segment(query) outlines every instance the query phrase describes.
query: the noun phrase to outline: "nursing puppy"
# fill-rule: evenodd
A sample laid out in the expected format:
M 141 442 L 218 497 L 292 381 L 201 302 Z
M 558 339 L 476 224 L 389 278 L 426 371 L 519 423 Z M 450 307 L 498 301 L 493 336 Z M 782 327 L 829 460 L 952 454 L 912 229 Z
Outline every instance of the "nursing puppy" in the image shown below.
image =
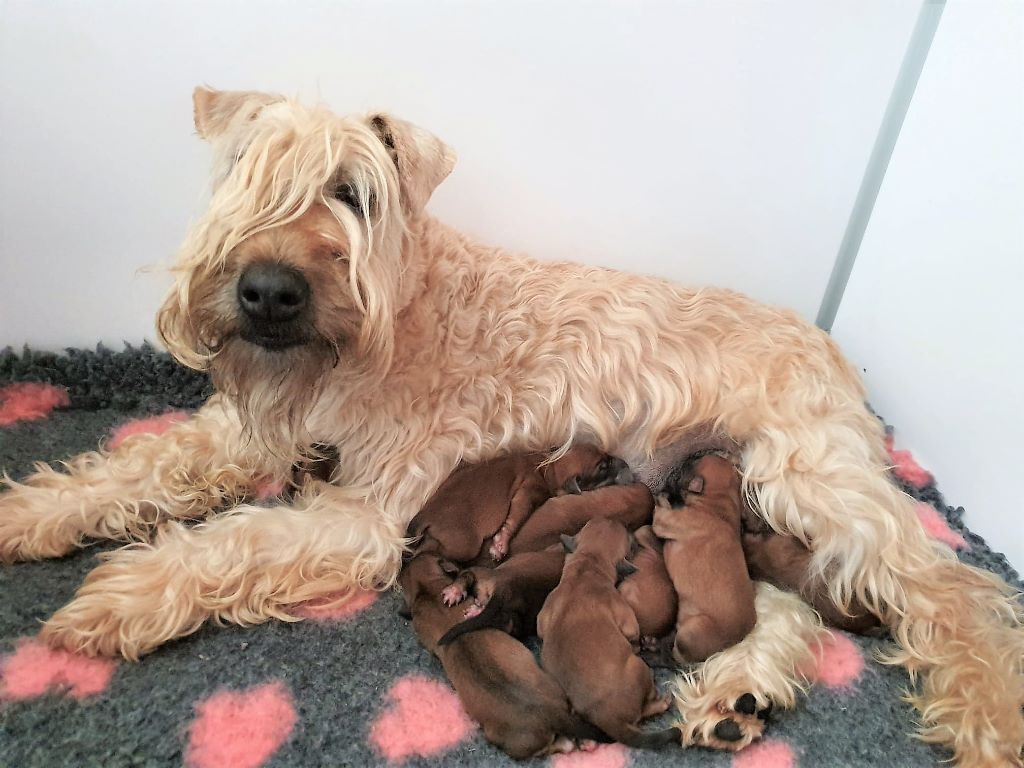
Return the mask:
M 662 545 L 653 532 L 651 526 L 645 526 L 634 532 L 637 548 L 630 561 L 637 571 L 623 578 L 617 590 L 633 611 L 637 619 L 642 645 L 650 645 L 653 640 L 668 635 L 676 622 L 678 607 L 678 600 L 675 588 L 666 568 L 662 553 Z
M 545 464 L 549 454 L 538 452 L 508 455 L 480 463 L 460 466 L 442 484 L 408 525 L 407 537 L 419 539 L 416 553 L 432 552 L 461 563 L 471 562 L 480 555 L 486 541 L 492 539 L 488 552 L 493 561 L 500 561 L 508 552 L 509 541 L 535 510 L 549 498 L 568 493 L 576 493 L 617 483 L 633 483 L 633 476 L 624 462 L 589 445 L 576 445 L 560 458 Z
M 450 629 L 438 642 L 444 646 L 461 635 L 489 627 L 499 629 L 518 637 L 525 637 L 535 633 L 537 615 L 551 591 L 557 586 L 561 577 L 565 555 L 564 548 L 560 545 L 541 552 L 530 552 L 513 555 L 496 568 L 474 567 L 461 571 L 450 586 L 442 592 L 442 601 L 449 606 L 462 603 L 469 595 L 473 596 L 472 604 L 463 611 L 468 618 Z
M 741 544 L 741 516 L 740 477 L 730 461 L 715 455 L 706 455 L 687 465 L 659 499 L 654 515 L 653 532 L 665 541 L 663 549 L 664 560 L 678 596 L 678 612 L 672 654 L 678 663 L 698 662 L 742 640 L 755 625 L 754 591 Z
M 671 696 L 660 696 L 650 669 L 633 651 L 640 637 L 637 620 L 629 606 L 616 590 L 619 564 L 625 560 L 631 548 L 630 537 L 623 524 L 609 520 L 591 520 L 575 538 L 565 540 L 569 550 L 559 585 L 547 599 L 538 618 L 538 634 L 543 642 L 541 653 L 542 666 L 563 686 L 575 711 L 616 740 L 633 747 L 655 748 L 680 739 L 681 733 L 677 728 L 646 732 L 638 726 L 641 719 L 667 711 Z
M 631 531 L 650 522 L 653 514 L 654 500 L 647 486 L 641 482 L 625 485 L 617 485 L 600 488 L 577 495 L 558 496 L 547 501 L 534 512 L 513 537 L 509 549 L 511 554 L 542 550 L 554 545 L 561 545 L 560 536 L 565 535 L 576 535 L 590 519 L 604 518 L 619 521 Z
M 768 582 L 782 589 L 797 593 L 818 612 L 825 624 L 856 634 L 872 633 L 880 628 L 880 622 L 855 596 L 851 600 L 848 613 L 842 612 L 829 597 L 825 581 L 819 576 L 813 576 L 810 567 L 812 552 L 795 537 L 766 532 L 743 532 L 742 545 L 751 579 Z
M 574 739 L 591 740 L 603 737 L 599 731 L 572 713 L 565 693 L 555 680 L 538 666 L 532 653 L 521 643 L 503 632 L 489 629 L 458 638 L 443 647 L 437 643 L 444 633 L 463 618 L 461 608 L 444 606 L 439 597 L 458 569 L 435 554 L 420 554 L 405 564 L 399 579 L 416 634 L 422 644 L 438 658 L 470 717 L 479 722 L 486 738 L 514 758 L 520 759 L 574 749 Z

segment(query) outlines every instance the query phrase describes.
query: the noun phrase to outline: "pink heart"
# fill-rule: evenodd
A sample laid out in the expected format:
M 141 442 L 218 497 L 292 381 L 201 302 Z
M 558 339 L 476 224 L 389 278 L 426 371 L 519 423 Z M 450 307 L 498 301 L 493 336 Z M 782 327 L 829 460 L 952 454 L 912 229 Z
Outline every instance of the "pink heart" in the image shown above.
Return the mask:
M 820 646 L 812 648 L 815 656 L 815 665 L 810 677 L 830 688 L 837 689 L 849 688 L 860 676 L 865 666 L 864 658 L 859 647 L 841 632 L 828 632 L 823 636 Z
M 351 618 L 374 604 L 379 596 L 379 592 L 372 590 L 356 590 L 350 594 L 342 593 L 327 596 L 306 602 L 295 609 L 295 614 L 304 618 L 320 621 L 333 621 Z
M 550 762 L 551 768 L 624 768 L 628 761 L 628 750 L 623 744 L 614 743 L 612 744 L 603 744 L 590 751 L 577 751 L 553 756 Z
M 0 389 L 0 426 L 5 426 L 22 421 L 38 420 L 47 416 L 54 408 L 68 406 L 70 402 L 66 389 L 46 384 L 34 383 L 16 383 Z
M 412 756 L 426 757 L 440 754 L 469 737 L 477 725 L 468 717 L 454 690 L 437 681 L 415 674 L 400 678 L 386 694 L 391 704 L 373 723 L 370 730 L 370 741 L 379 753 L 392 762 L 400 762 Z
M 39 696 L 52 689 L 65 690 L 74 698 L 82 698 L 102 692 L 108 686 L 117 663 L 109 659 L 84 657 L 64 650 L 51 649 L 39 640 L 30 639 L 21 641 L 14 652 L 0 660 L 0 698 L 15 699 L 25 699 Z
M 126 439 L 134 435 L 145 434 L 161 435 L 174 425 L 189 418 L 189 414 L 183 411 L 170 411 L 161 415 L 146 418 L 131 420 L 120 425 L 113 432 L 107 444 L 108 450 L 113 450 L 120 446 Z
M 190 726 L 185 761 L 186 768 L 257 768 L 265 763 L 291 734 L 297 719 L 291 695 L 282 682 L 276 681 L 242 691 L 224 691 L 214 694 L 196 705 L 197 716 Z
M 792 768 L 796 763 L 793 749 L 786 743 L 776 740 L 767 739 L 756 743 L 742 750 L 735 755 L 732 762 L 732 768 Z
M 927 534 L 932 538 L 942 542 L 956 550 L 969 549 L 967 541 L 958 533 L 951 528 L 941 514 L 932 505 L 925 502 L 916 502 L 915 511 Z
M 898 450 L 894 448 L 894 437 L 890 434 L 885 437 L 885 445 L 893 465 L 893 472 L 898 477 L 916 488 L 923 488 L 933 482 L 933 476 L 919 465 L 909 450 Z

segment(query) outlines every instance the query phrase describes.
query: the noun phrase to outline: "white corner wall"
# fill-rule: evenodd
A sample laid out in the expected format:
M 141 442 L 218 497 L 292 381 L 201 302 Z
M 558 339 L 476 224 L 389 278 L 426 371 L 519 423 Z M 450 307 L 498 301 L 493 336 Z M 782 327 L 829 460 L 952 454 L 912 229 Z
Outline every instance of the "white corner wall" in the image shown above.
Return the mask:
M 913 450 L 920 462 L 936 474 L 948 502 L 966 507 L 966 523 L 1008 557 L 1018 570 L 1024 569 L 1024 522 L 1019 481 L 1024 415 L 1021 405 L 1024 370 L 1021 353 L 1024 342 L 1024 5 L 1016 0 L 950 0 L 940 23 L 833 328 L 833 334 L 850 357 L 864 369 L 872 403 L 897 429 L 897 443 Z
M 225 88 L 256 87 L 322 99 L 340 111 L 386 108 L 429 127 L 459 150 L 461 164 L 435 197 L 435 212 L 488 241 L 548 258 L 568 258 L 663 275 L 691 284 L 725 284 L 814 317 L 879 123 L 919 7 L 919 0 L 692 2 L 421 2 L 417 0 L 303 3 L 209 0 L 0 1 L 0 345 L 54 348 L 152 339 L 153 317 L 167 281 L 164 273 L 138 273 L 142 266 L 167 265 L 202 199 L 207 151 L 192 134 L 190 91 L 199 82 Z

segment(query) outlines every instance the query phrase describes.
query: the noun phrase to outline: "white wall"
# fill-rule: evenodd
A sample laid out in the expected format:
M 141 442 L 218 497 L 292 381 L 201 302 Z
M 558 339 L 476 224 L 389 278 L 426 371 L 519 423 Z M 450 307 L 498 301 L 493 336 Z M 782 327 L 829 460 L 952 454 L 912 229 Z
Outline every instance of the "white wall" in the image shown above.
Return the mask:
M 1024 5 L 1018 0 L 949 0 L 879 196 L 832 332 L 849 356 L 864 368 L 873 405 L 898 428 L 898 441 L 915 452 L 920 462 L 936 474 L 948 500 L 967 509 L 966 523 L 1009 557 L 1018 569 L 1024 568 L 1024 522 L 1019 483 L 1024 414 L 1021 406 L 1024 330 Z
M 207 152 L 192 134 L 190 92 L 197 82 L 227 88 L 259 87 L 323 99 L 340 111 L 385 107 L 428 126 L 459 150 L 461 165 L 437 194 L 434 209 L 447 219 L 489 241 L 549 258 L 571 258 L 668 276 L 692 284 L 714 283 L 735 287 L 767 300 L 791 305 L 813 319 L 919 4 L 918 0 L 859 0 L 855 3 L 698 1 L 422 2 L 415 0 L 304 3 L 90 0 L 0 0 L 0 344 L 54 347 L 152 339 L 152 317 L 163 291 L 164 275 L 136 275 L 139 266 L 168 263 L 203 195 Z

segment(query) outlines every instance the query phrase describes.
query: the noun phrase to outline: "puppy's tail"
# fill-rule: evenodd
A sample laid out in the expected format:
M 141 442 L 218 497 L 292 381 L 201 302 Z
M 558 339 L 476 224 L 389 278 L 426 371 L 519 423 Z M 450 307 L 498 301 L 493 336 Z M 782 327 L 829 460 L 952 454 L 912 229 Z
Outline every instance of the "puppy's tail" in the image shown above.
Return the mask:
M 634 748 L 649 749 L 659 749 L 673 743 L 680 744 L 682 733 L 679 728 L 673 727 L 657 731 L 645 731 L 634 725 L 626 725 L 616 729 L 617 733 L 609 733 L 615 740 Z
M 558 729 L 559 735 L 567 736 L 577 740 L 588 740 L 603 743 L 607 743 L 613 740 L 605 732 L 576 713 L 568 712 L 565 720 Z
M 449 629 L 438 641 L 439 646 L 446 646 L 462 635 L 484 629 L 494 628 L 508 633 L 512 632 L 515 622 L 515 618 L 507 608 L 501 595 L 495 593 L 484 608 L 481 613 L 458 624 Z

